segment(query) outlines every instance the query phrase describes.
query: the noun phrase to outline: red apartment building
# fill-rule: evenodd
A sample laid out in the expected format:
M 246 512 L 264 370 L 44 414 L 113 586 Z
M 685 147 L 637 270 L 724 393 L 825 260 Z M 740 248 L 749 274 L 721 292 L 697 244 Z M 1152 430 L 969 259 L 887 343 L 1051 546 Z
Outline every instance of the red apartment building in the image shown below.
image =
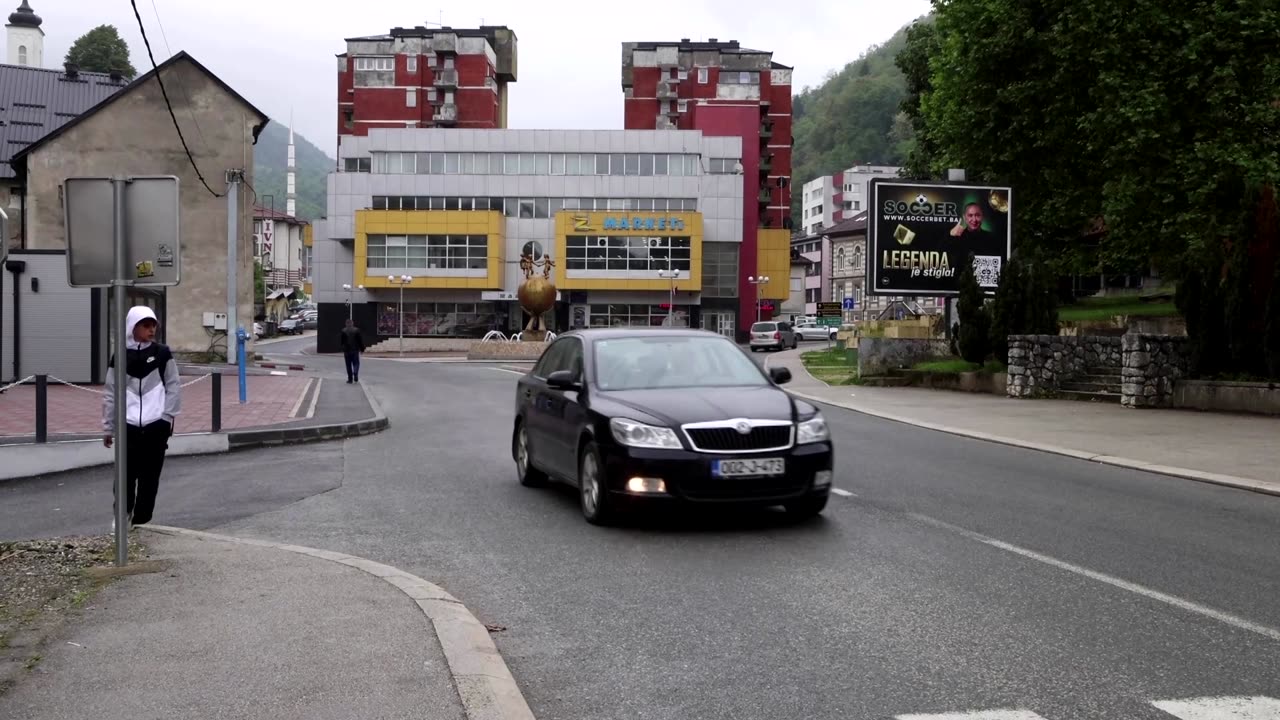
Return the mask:
M 418 28 L 394 28 L 386 35 L 346 38 L 347 52 L 338 56 L 338 123 L 339 143 L 343 135 L 367 135 L 370 128 L 439 127 L 476 128 L 505 128 L 507 124 L 508 84 L 517 80 L 517 41 L 514 32 L 504 26 L 482 26 L 478 29 Z
M 714 38 L 699 43 L 686 38 L 676 42 L 625 42 L 622 49 L 622 84 L 625 95 L 624 126 L 628 129 L 696 129 L 709 136 L 740 136 L 743 142 L 744 209 L 743 235 L 739 263 L 739 310 L 743 318 L 756 316 L 755 290 L 745 278 L 760 274 L 762 236 L 769 235 L 769 252 L 789 253 L 771 246 L 788 247 L 791 226 L 790 191 L 792 152 L 792 68 L 772 61 L 772 52 L 744 48 L 736 41 L 721 42 Z M 772 300 L 786 300 L 785 293 Z

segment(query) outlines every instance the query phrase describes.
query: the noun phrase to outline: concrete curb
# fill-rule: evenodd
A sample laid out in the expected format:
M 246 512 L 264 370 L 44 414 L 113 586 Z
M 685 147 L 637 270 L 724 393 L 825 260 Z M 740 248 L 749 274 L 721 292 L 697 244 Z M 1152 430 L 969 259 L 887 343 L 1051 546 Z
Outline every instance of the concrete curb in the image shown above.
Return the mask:
M 363 384 L 358 384 L 374 414 L 372 418 L 350 422 L 313 425 L 289 428 L 266 428 L 254 430 L 234 431 L 227 433 L 229 449 L 233 451 L 250 448 L 323 441 L 364 436 L 385 430 L 391 424 L 368 388 Z
M 787 389 L 788 393 L 814 402 L 837 407 L 866 415 L 917 427 L 988 442 L 1075 458 L 1111 466 L 1137 470 L 1280 497 L 1280 484 L 1241 477 L 1157 464 L 1135 459 L 1106 455 L 1048 444 L 1037 443 L 924 421 L 860 407 L 854 407 L 799 391 Z M 768 362 L 766 358 L 764 365 L 767 372 Z
M 341 564 L 361 570 L 383 580 L 398 589 L 414 601 L 433 626 L 447 661 L 456 690 L 469 720 L 534 720 L 534 716 L 485 626 L 458 600 L 437 585 L 393 567 L 351 555 L 288 544 L 242 538 L 167 526 L 148 525 L 141 528 L 153 532 L 270 548 L 308 556 Z

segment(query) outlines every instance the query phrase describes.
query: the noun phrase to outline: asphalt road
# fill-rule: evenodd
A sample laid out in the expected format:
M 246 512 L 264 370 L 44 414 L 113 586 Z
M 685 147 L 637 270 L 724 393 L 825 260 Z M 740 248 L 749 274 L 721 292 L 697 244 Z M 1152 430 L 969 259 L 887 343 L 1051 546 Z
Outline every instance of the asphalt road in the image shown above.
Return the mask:
M 389 431 L 339 444 L 260 450 L 215 459 L 171 459 L 161 490 L 157 522 L 288 541 L 370 557 L 428 578 L 462 599 L 483 621 L 505 625 L 496 641 L 540 720 L 596 718 L 892 718 L 905 715 L 1023 709 L 1037 714 L 1004 718 L 1169 720 L 1153 703 L 1190 698 L 1280 695 L 1280 499 L 960 438 L 827 408 L 837 445 L 836 485 L 842 492 L 819 520 L 794 525 L 773 511 L 681 513 L 608 530 L 581 520 L 572 490 L 520 488 L 508 450 L 515 375 L 492 366 L 367 360 L 362 374 L 393 422 Z M 105 530 L 109 522 L 110 472 L 83 473 L 0 484 L 0 539 Z M 1275 707 L 1259 714 L 1186 716 L 1278 720 Z M 309 356 L 307 363 L 340 373 L 340 359 Z

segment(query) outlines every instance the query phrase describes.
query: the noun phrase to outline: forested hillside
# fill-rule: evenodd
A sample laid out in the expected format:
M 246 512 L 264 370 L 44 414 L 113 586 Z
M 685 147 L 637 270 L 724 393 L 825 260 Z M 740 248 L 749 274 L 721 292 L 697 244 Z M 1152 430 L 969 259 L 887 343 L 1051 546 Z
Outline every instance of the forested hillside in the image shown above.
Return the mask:
M 283 212 L 285 208 L 288 125 L 272 120 L 262 132 L 254 149 L 254 186 L 258 194 L 258 203 L 270 206 L 270 199 L 264 196 L 273 196 L 275 210 Z M 297 172 L 296 186 L 297 196 L 297 216 L 301 219 L 310 221 L 325 215 L 327 175 L 334 170 L 334 161 L 327 154 L 301 135 L 295 133 Z

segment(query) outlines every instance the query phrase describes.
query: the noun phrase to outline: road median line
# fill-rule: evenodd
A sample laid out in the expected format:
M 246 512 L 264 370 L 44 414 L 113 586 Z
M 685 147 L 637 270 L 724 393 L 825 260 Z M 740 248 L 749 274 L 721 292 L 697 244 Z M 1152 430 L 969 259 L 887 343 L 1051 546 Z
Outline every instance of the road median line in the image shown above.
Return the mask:
M 224 535 L 169 526 L 149 525 L 140 527 L 152 532 L 263 547 L 299 554 L 348 566 L 377 577 L 409 596 L 432 624 L 449 667 L 454 686 L 469 720 L 534 720 L 534 716 L 485 626 L 459 601 L 442 588 L 421 578 L 394 567 L 356 556 L 290 544 Z

